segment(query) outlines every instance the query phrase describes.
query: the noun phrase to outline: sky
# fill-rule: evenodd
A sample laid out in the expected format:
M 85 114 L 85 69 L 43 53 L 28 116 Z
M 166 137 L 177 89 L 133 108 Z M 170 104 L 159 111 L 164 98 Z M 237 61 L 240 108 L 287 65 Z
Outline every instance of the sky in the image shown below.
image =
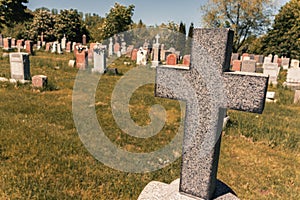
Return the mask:
M 120 0 L 116 1 L 112 0 L 29 0 L 29 3 L 27 5 L 29 9 L 34 10 L 41 7 L 45 7 L 51 10 L 51 9 L 55 8 L 59 10 L 64 9 L 76 9 L 80 12 L 87 13 L 95 13 L 105 18 L 105 14 L 109 12 L 110 8 L 113 7 L 114 3 L 118 2 L 123 5 L 127 6 L 131 4 L 135 5 L 135 9 L 133 17 L 133 21 L 138 22 L 140 18 L 147 25 L 158 25 L 162 23 L 167 23 L 173 21 L 176 23 L 184 22 L 188 27 L 192 21 L 196 27 L 201 27 L 201 6 L 205 4 L 209 0 Z M 289 0 L 275 0 L 278 1 L 279 7 Z

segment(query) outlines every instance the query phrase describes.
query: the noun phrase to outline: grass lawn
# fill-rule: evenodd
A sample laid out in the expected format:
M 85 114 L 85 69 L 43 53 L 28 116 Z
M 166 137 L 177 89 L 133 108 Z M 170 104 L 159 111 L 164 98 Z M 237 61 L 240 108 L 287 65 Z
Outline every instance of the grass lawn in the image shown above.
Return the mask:
M 30 56 L 31 68 L 31 75 L 43 74 L 48 76 L 50 86 L 44 90 L 33 89 L 30 84 L 16 85 L 4 82 L 0 83 L 0 199 L 136 199 L 147 184 L 153 180 L 169 183 L 179 177 L 180 171 L 180 158 L 162 170 L 146 173 L 126 173 L 109 168 L 94 158 L 87 150 L 81 141 L 75 127 L 72 112 L 72 92 L 77 70 L 67 66 L 69 60 L 73 58 L 73 54 L 60 55 L 42 52 L 37 52 L 35 56 Z M 269 90 L 276 92 L 277 103 L 267 103 L 263 114 L 259 115 L 234 111 L 227 111 L 231 119 L 223 133 L 218 178 L 231 187 L 241 199 L 300 199 L 300 153 L 299 148 L 300 132 L 300 104 L 296 105 L 292 104 L 294 92 L 280 86 L 277 87 L 270 86 Z M 165 107 L 168 118 L 162 131 L 153 138 L 143 140 L 128 135 L 118 128 L 111 111 L 111 95 L 116 84 L 122 75 L 117 76 L 106 74 L 101 77 L 95 97 L 97 118 L 107 137 L 120 148 L 133 152 L 149 152 L 160 148 L 172 140 L 177 132 L 180 121 L 180 107 L 177 101 L 162 99 L 154 97 L 154 84 L 149 84 L 137 89 L 130 100 L 129 109 L 133 120 L 140 126 L 147 125 L 150 121 L 148 111 L 153 104 L 160 104 Z M 136 65 L 124 65 L 124 61 L 131 61 L 125 58 L 121 58 L 111 63 L 109 67 L 116 67 L 123 75 Z M 0 76 L 10 77 L 9 59 L 0 57 Z M 281 73 L 281 83 L 286 72 Z

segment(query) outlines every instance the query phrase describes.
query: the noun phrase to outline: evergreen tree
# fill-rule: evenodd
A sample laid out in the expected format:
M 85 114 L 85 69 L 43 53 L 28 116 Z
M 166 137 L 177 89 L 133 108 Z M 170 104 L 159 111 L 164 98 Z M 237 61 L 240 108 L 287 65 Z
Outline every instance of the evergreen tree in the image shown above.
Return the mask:
M 186 39 L 186 31 L 185 24 L 184 24 L 181 22 L 179 26 L 179 29 L 177 39 L 175 50 L 176 48 L 176 50 L 181 52 L 181 54 L 184 54 Z
M 190 55 L 191 54 L 192 42 L 193 35 L 194 25 L 192 22 L 189 28 L 188 36 L 186 41 L 185 50 L 184 54 L 186 55 Z

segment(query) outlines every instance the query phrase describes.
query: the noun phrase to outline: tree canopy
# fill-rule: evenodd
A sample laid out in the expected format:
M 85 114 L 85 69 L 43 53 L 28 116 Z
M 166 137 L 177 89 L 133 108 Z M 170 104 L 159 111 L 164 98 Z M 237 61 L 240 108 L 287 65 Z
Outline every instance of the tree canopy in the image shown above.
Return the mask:
M 229 28 L 233 29 L 235 33 L 234 38 L 233 51 L 235 52 L 240 51 L 242 46 L 245 41 L 249 36 L 254 34 L 259 35 L 265 32 L 270 24 L 270 17 L 272 14 L 273 9 L 272 4 L 272 0 L 213 0 L 209 0 L 207 4 L 202 7 L 204 14 L 202 19 L 204 23 L 207 27 L 220 28 Z
M 3 28 L 4 25 L 10 27 L 11 27 L 16 23 L 22 22 L 27 20 L 27 19 L 31 17 L 30 13 L 27 9 L 27 6 L 24 4 L 28 3 L 28 0 L 0 0 L 0 29 Z
M 279 13 L 275 16 L 275 20 L 273 26 L 268 32 L 262 39 L 262 50 L 268 54 L 277 54 L 280 56 L 285 56 L 295 58 L 300 58 L 300 12 L 300 0 L 291 0 L 283 6 L 279 11 Z

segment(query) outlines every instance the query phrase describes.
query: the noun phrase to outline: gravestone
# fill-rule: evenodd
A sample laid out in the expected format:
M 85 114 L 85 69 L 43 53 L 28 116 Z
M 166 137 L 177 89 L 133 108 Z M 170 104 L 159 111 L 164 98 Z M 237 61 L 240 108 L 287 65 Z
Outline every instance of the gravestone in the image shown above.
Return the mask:
M 131 56 L 131 60 L 134 61 L 138 60 L 137 59 L 137 57 L 138 49 L 133 49 Z
M 137 53 L 137 57 L 136 64 L 139 65 L 146 65 L 147 63 L 147 50 L 145 50 L 141 47 L 138 51 Z
M 36 75 L 32 77 L 32 86 L 38 88 L 43 88 L 47 86 L 48 80 L 47 76 L 43 75 Z
M 120 50 L 120 45 L 117 41 L 114 45 L 114 54 L 117 54 Z
M 4 38 L 3 41 L 3 49 L 6 50 L 11 50 L 11 38 Z
M 180 181 L 175 185 L 179 185 L 179 192 L 182 194 L 167 191 L 154 185 L 153 190 L 156 194 L 141 194 L 139 199 L 167 199 L 171 200 L 180 199 L 194 199 L 198 198 L 211 199 L 216 195 L 215 191 L 218 191 L 217 172 L 220 148 L 222 127 L 227 108 L 256 113 L 262 113 L 264 106 L 268 77 L 261 75 L 251 73 L 239 72 L 229 72 L 230 58 L 233 41 L 233 32 L 228 29 L 194 29 L 192 52 L 192 62 L 190 70 L 184 70 L 161 67 L 156 68 L 156 96 L 166 98 L 181 100 L 186 102 L 186 113 L 184 125 L 184 135 Z M 161 194 L 166 194 L 161 198 L 154 198 Z M 236 199 L 235 197 L 227 198 L 220 197 L 220 199 Z
M 282 58 L 282 64 L 281 64 L 284 70 L 290 69 L 289 68 L 289 63 L 290 59 L 288 58 Z
M 108 54 L 108 56 L 112 56 L 113 54 L 113 39 L 112 36 L 109 40 Z
M 50 50 L 51 46 L 51 45 L 48 41 L 48 43 L 46 43 L 46 46 L 45 51 L 49 52 L 48 51 Z
M 93 65 L 94 61 L 94 47 L 98 44 L 96 43 L 90 43 L 88 50 L 88 63 L 91 65 Z
M 41 48 L 41 41 L 37 41 L 37 50 L 40 50 Z
M 29 40 L 26 40 L 25 43 L 26 49 L 26 53 L 30 54 L 29 55 L 33 54 L 33 42 Z
M 238 60 L 234 60 L 233 62 L 232 69 L 234 71 L 241 71 L 241 67 L 242 61 Z
M 17 39 L 13 38 L 11 40 L 11 48 L 17 48 L 16 44 L 16 40 Z
M 274 63 L 278 64 L 278 55 L 274 55 L 273 62 Z
M 154 67 L 154 68 L 158 66 L 159 64 L 160 59 L 159 54 L 159 45 L 160 47 L 159 41 L 160 37 L 158 34 L 155 36 L 156 39 L 155 43 L 153 45 L 153 56 L 152 67 Z
M 242 64 L 241 71 L 246 72 L 250 72 L 254 73 L 256 69 L 256 61 L 254 60 L 245 60 L 246 58 L 245 56 L 244 59 L 242 62 Z
M 124 55 L 125 55 L 127 50 L 126 46 L 126 42 L 124 41 L 122 41 L 121 44 L 121 54 Z
M 231 65 L 232 65 L 234 60 L 239 60 L 239 54 L 237 53 L 232 53 L 231 60 Z
M 250 60 L 250 55 L 247 53 L 243 53 L 241 59 L 242 61 L 246 60 Z
M 55 53 L 57 50 L 57 46 L 58 42 L 53 42 L 52 46 L 51 53 Z
M 71 49 L 72 45 L 71 47 L 72 43 L 73 42 L 68 41 L 70 42 L 67 42 L 66 47 L 66 52 L 69 53 L 72 51 L 72 47 Z
M 85 70 L 87 68 L 88 64 L 88 53 L 84 47 L 80 46 L 76 46 L 76 66 L 78 69 Z
M 61 46 L 62 50 L 65 50 L 66 48 L 66 39 L 65 34 L 64 36 L 61 40 Z
M 85 33 L 82 37 L 82 44 L 85 45 L 87 44 L 86 37 Z
M 177 55 L 175 54 L 169 54 L 167 57 L 166 64 L 169 65 L 176 65 L 177 63 Z
M 256 55 L 255 54 L 254 59 L 257 63 L 262 64 L 264 61 L 264 56 L 262 55 Z
M 74 60 L 69 60 L 68 65 L 70 67 L 74 68 L 75 66 L 76 61 Z
M 3 45 L 3 37 L 1 33 L 0 35 L 0 46 L 2 49 Z
M 292 67 L 290 68 L 299 68 L 299 60 L 295 59 L 292 59 L 291 62 L 290 66 Z
M 287 72 L 287 75 L 286 82 L 283 84 L 293 89 L 300 89 L 300 68 L 289 68 Z
M 160 56 L 161 61 L 165 61 L 165 51 L 164 46 L 166 45 L 162 44 L 161 43 Z
M 189 55 L 185 55 L 183 58 L 183 64 L 184 66 L 188 66 L 189 67 L 190 66 L 190 62 L 192 61 L 190 61 L 191 57 L 190 59 L 191 56 Z
M 106 46 L 102 45 L 98 43 L 94 45 L 93 50 L 94 68 L 92 70 L 93 72 L 97 72 L 102 74 L 106 72 L 107 69 L 106 64 Z
M 280 70 L 280 68 L 279 68 L 277 63 L 264 63 L 263 66 L 263 74 L 267 76 L 269 76 L 269 84 L 277 85 L 277 80 Z
M 63 54 L 62 47 L 61 49 L 61 44 L 59 43 L 57 43 L 57 53 L 59 54 Z
M 269 56 L 264 58 L 264 63 L 272 63 L 272 55 L 270 54 Z
M 294 99 L 294 104 L 299 103 L 300 103 L 300 90 L 295 90 Z
M 9 54 L 10 60 L 10 66 L 11 78 L 17 80 L 22 81 L 26 80 L 30 80 L 30 65 L 29 54 L 27 53 L 11 53 Z
M 134 45 L 129 45 L 126 51 L 126 57 L 127 57 L 131 58 L 132 52 L 134 48 Z

